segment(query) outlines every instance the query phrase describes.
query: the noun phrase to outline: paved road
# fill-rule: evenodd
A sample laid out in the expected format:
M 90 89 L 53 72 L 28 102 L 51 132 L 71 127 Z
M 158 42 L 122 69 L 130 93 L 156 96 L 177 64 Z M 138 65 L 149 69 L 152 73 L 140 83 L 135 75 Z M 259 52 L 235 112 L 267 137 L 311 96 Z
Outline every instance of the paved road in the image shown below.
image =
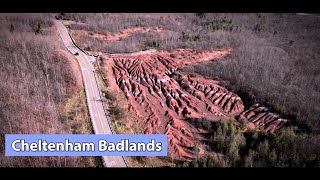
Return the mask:
M 94 72 L 93 73 L 94 68 L 92 62 L 96 59 L 92 56 L 88 56 L 77 47 L 74 44 L 72 40 L 69 35 L 67 28 L 59 21 L 55 21 L 56 26 L 62 39 L 64 44 L 67 48 L 72 54 L 79 53 L 79 55 L 75 56 L 79 63 L 81 68 L 85 89 L 89 111 L 91 118 L 95 134 L 112 134 L 111 125 L 113 125 L 108 123 L 108 118 L 105 113 L 102 102 L 95 99 L 100 96 L 100 92 L 97 83 Z M 120 156 L 103 156 L 104 166 L 107 167 L 127 167 L 124 158 Z

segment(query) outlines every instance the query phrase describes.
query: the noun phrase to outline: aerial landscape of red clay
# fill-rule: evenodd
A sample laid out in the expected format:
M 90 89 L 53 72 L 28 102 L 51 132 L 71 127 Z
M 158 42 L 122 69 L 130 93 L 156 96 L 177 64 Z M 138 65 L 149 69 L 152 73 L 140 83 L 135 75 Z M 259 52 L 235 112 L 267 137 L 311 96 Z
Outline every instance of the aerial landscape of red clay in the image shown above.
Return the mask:
M 195 145 L 195 141 L 202 138 L 199 134 L 202 130 L 196 128 L 191 125 L 185 120 L 189 118 L 205 118 L 212 121 L 217 121 L 223 118 L 229 118 L 234 117 L 238 120 L 244 118 L 249 121 L 247 128 L 251 129 L 256 127 L 272 133 L 283 126 L 286 122 L 286 120 L 271 112 L 265 107 L 256 104 L 244 111 L 245 107 L 240 97 L 236 94 L 219 85 L 219 82 L 201 77 L 197 77 L 191 76 L 185 73 L 179 73 L 176 69 L 205 61 L 218 59 L 228 55 L 232 52 L 231 49 L 220 50 L 197 53 L 189 49 L 179 49 L 171 52 L 159 51 L 148 53 L 122 54 L 116 54 L 105 56 L 104 71 L 104 78 L 108 80 L 110 88 L 117 91 L 122 91 L 129 103 L 129 111 L 136 115 L 140 121 L 138 123 L 143 126 L 144 131 L 141 133 L 150 134 L 168 134 L 169 154 L 177 160 L 189 160 L 193 158 L 193 153 L 192 149 Z M 198 152 L 203 152 L 200 146 Z M 234 124 L 240 124 L 236 120 Z
M 215 168 L 239 167 L 243 168 L 268 167 L 292 167 L 297 168 L 320 167 L 320 49 L 320 19 L 317 13 L 136 13 L 102 13 L 0 13 L 0 48 L 1 53 L 0 78 L 2 78 L 0 86 L 0 139 L 3 143 L 0 147 L 0 167 L 104 167 L 109 168 L 116 167 Z M 21 134 L 36 134 L 43 143 L 42 135 L 61 135 L 63 143 L 66 136 L 83 135 L 81 152 L 72 148 L 66 151 L 60 148 L 63 153 L 74 152 L 76 156 L 61 156 L 48 151 L 48 156 L 33 150 L 33 143 L 26 148 L 17 151 L 13 148 L 16 141 L 8 141 L 8 134 L 15 135 L 23 147 Z M 107 140 L 105 151 L 101 150 L 100 140 L 103 135 Z M 7 147 L 11 147 L 17 153 L 9 155 Z M 90 142 L 93 136 L 100 139 L 96 147 L 96 141 Z M 26 156 L 22 153 L 30 151 L 36 156 Z M 32 140 L 25 139 L 25 145 L 30 144 Z M 128 150 L 126 144 L 136 144 Z M 121 143 L 116 143 L 117 138 L 121 136 Z M 92 152 L 99 149 L 99 154 Z M 108 137 L 118 137 L 113 140 Z

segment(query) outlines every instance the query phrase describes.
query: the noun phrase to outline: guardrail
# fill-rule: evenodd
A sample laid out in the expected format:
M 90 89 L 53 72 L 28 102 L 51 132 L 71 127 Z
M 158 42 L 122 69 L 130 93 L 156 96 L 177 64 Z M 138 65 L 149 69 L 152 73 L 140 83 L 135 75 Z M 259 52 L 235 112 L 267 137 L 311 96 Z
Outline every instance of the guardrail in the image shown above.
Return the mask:
M 75 46 L 81 51 L 85 54 L 89 56 L 90 56 L 87 52 L 80 48 L 81 47 L 77 45 L 71 35 L 69 31 L 70 30 L 67 31 L 70 38 Z
M 117 134 L 114 129 L 111 121 L 109 117 L 109 115 L 107 111 L 106 110 L 105 104 L 101 101 L 105 115 L 107 120 L 112 133 L 113 134 Z M 102 92 L 96 77 L 96 76 L 95 72 L 94 75 L 95 80 L 99 93 L 100 97 L 102 97 Z M 129 167 L 129 165 L 125 157 L 123 155 L 122 157 L 127 167 Z
M 109 118 L 108 111 L 107 113 L 106 108 L 103 102 L 101 102 L 103 107 L 103 110 L 111 131 L 113 135 L 114 134 L 117 134 L 114 129 L 111 121 Z M 75 46 L 81 51 L 88 56 L 91 56 L 95 58 L 96 60 L 96 57 L 92 55 L 90 55 L 85 51 L 82 49 L 76 44 L 69 31 L 68 30 L 68 34 L 72 41 Z M 94 76 L 97 87 L 98 88 L 99 96 L 102 97 L 102 94 L 101 89 L 98 83 L 95 72 L 94 75 Z M 123 155 L 122 157 L 125 163 L 126 167 L 129 167 L 129 164 L 127 160 Z

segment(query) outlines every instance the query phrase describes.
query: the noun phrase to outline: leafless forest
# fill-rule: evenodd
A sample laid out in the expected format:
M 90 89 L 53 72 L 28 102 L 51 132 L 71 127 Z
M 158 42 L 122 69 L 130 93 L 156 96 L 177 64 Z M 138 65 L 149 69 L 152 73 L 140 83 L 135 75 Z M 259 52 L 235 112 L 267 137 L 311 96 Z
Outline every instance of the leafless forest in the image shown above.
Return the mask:
M 0 167 L 67 167 L 90 166 L 96 166 L 96 159 L 88 157 L 4 157 L 4 134 L 46 134 L 91 133 L 88 115 L 83 88 L 81 84 L 77 84 L 76 79 L 82 77 L 76 77 L 70 69 L 70 61 L 60 50 L 65 47 L 58 41 L 59 37 L 53 24 L 52 17 L 48 14 L 2 14 L 0 17 L 0 50 L 1 54 L 0 59 L 0 125 L 0 138 L 1 142 L 0 149 Z

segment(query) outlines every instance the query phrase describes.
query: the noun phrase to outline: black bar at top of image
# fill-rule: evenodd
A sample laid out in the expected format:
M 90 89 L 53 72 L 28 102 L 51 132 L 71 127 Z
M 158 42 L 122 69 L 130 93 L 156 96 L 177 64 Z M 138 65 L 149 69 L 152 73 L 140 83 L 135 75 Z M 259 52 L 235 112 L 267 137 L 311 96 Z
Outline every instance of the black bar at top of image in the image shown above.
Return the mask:
M 92 0 L 88 1 L 84 0 L 13 0 L 11 1 L 7 1 L 2 5 L 0 7 L 0 12 L 320 12 L 316 2 L 317 1 L 305 0 L 254 0 L 151 0 L 118 0 L 114 1 L 106 0 Z

